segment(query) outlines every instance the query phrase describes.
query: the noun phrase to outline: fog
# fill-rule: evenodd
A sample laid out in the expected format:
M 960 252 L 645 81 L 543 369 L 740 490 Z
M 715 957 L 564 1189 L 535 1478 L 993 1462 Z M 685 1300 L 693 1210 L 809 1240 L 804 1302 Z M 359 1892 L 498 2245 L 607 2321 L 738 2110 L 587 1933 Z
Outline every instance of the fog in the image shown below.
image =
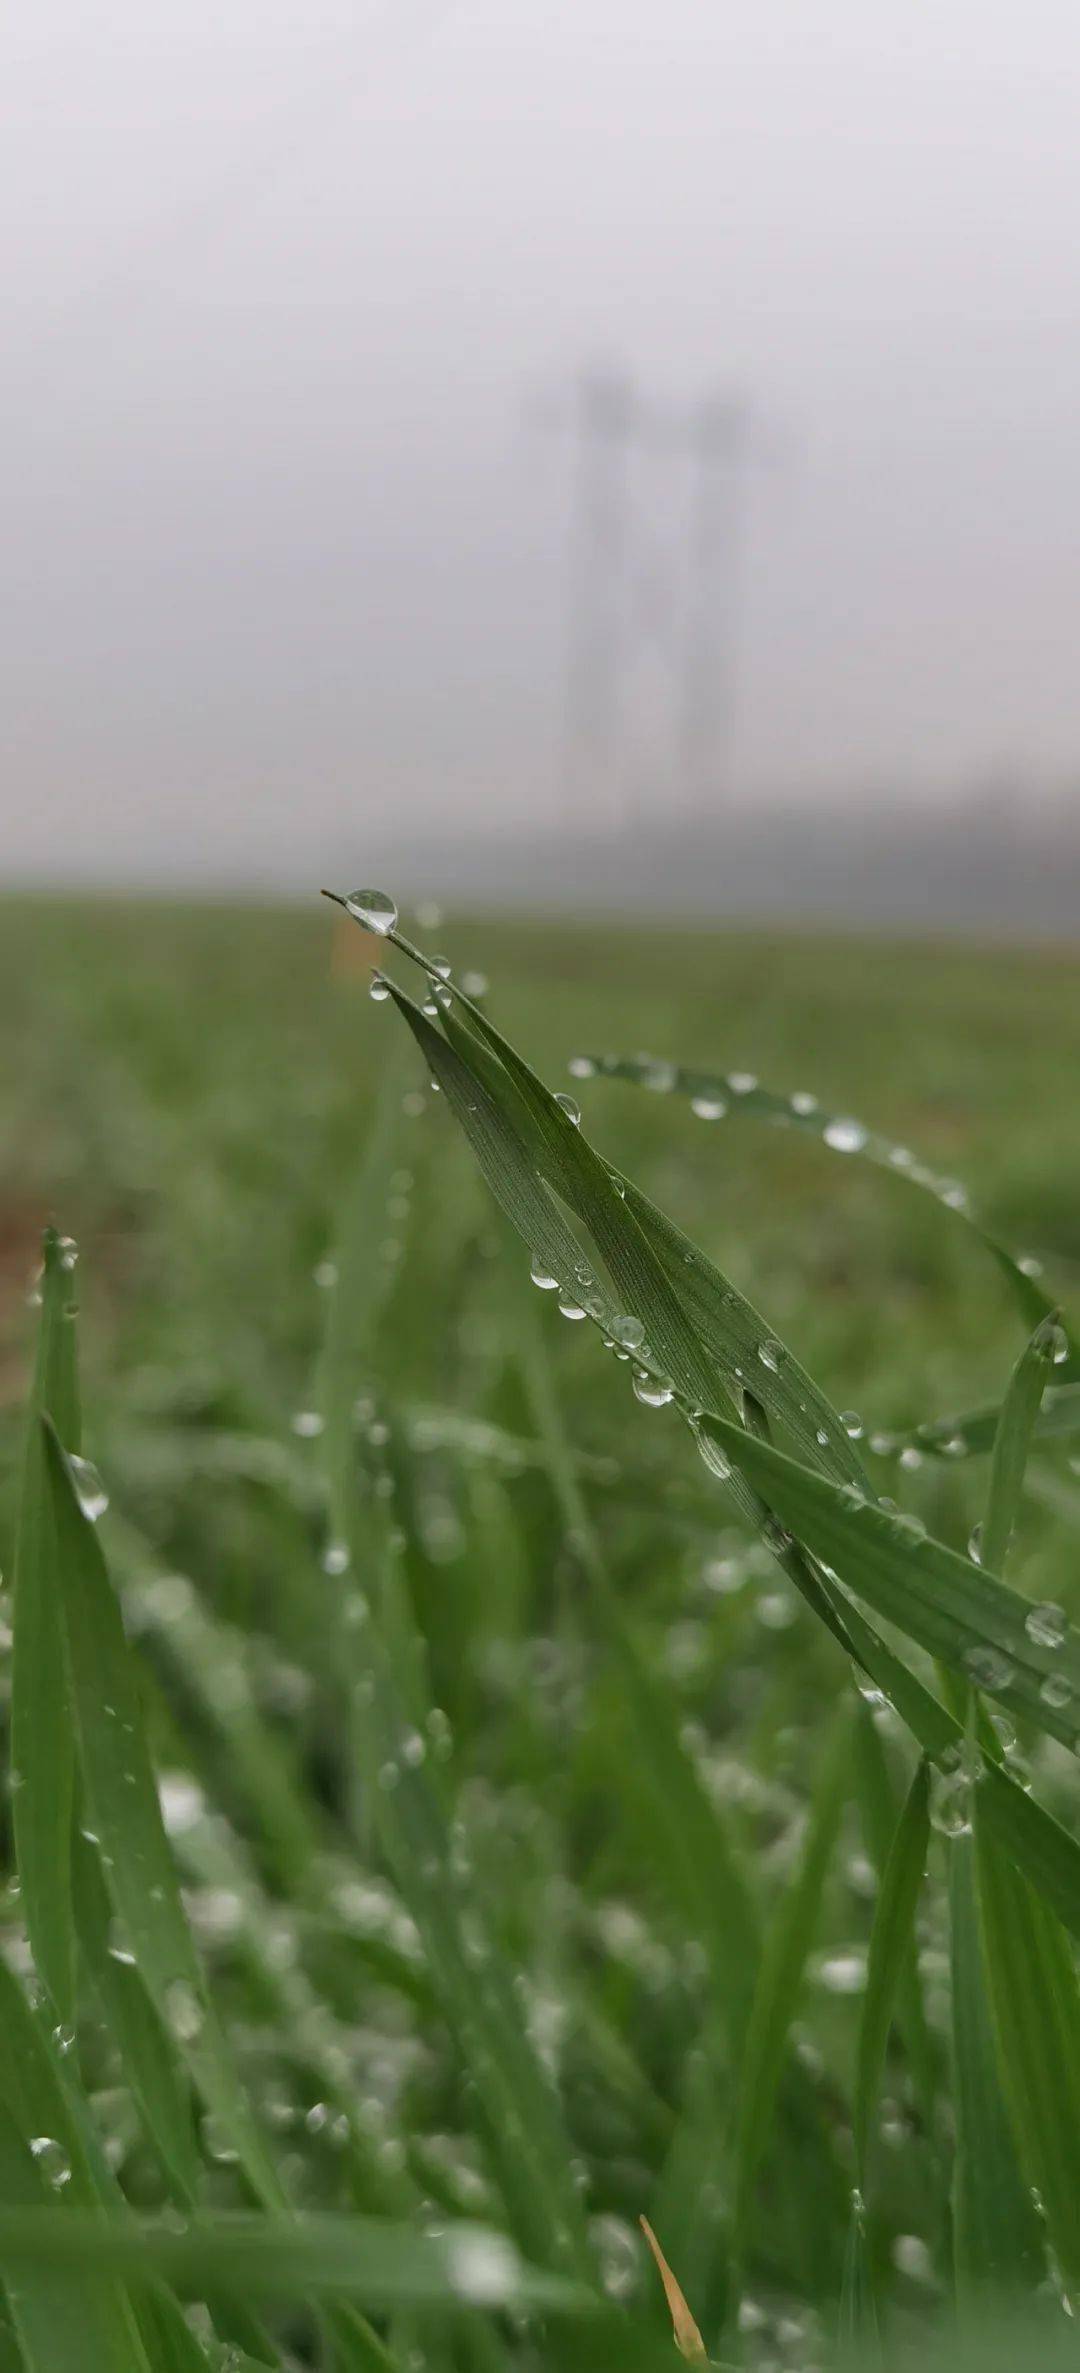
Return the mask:
M 738 396 L 752 424 L 739 476 L 739 531 L 724 589 L 724 735 L 712 790 L 717 809 L 861 812 L 959 802 L 989 780 L 1046 792 L 1060 816 L 1080 779 L 1080 311 L 1076 299 L 1080 22 L 1070 0 L 942 0 L 931 10 L 873 0 L 663 0 L 366 7 L 292 0 L 174 6 L 40 0 L 8 29 L 0 249 L 9 353 L 0 408 L 5 462 L 4 871 L 11 878 L 305 879 L 344 844 L 561 829 L 579 809 L 564 697 L 575 566 L 574 383 L 596 362 L 628 373 L 661 419 L 679 419 L 713 387 Z M 662 632 L 648 666 L 637 651 L 612 744 L 613 821 L 650 830 L 687 798 L 669 726 L 671 652 Z M 660 442 L 641 480 L 661 588 L 680 532 Z M 627 767 L 643 711 L 649 763 Z

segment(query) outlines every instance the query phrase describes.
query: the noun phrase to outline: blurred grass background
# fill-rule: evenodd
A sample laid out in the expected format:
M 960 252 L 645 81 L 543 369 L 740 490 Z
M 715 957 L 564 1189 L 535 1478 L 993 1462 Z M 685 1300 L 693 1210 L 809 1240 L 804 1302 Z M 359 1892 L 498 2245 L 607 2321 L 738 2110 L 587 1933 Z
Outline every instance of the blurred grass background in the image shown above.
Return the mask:
M 92 1406 L 104 1408 L 146 1362 L 207 1376 L 281 1417 L 298 1404 L 318 1329 L 311 1271 L 330 1246 L 337 1203 L 368 1122 L 374 1088 L 390 1059 L 407 1065 L 387 1013 L 368 1004 L 364 960 L 320 909 L 18 900 L 5 903 L 0 941 L 0 1083 L 7 1149 L 0 1198 L 0 1261 L 5 1288 L 0 1350 L 0 1402 L 18 1393 L 29 1335 L 21 1303 L 47 1213 L 83 1243 L 89 1280 L 83 1326 Z M 1073 951 L 660 928 L 455 918 L 437 932 L 453 962 L 488 973 L 494 1014 L 554 1085 L 576 1050 L 635 1052 L 752 1070 L 777 1089 L 803 1088 L 899 1138 L 969 1187 L 980 1215 L 1018 1249 L 1037 1252 L 1064 1285 L 1079 1266 L 1080 960 Z M 749 1123 L 705 1129 L 679 1104 L 596 1083 L 581 1091 L 586 1127 L 719 1261 L 789 1340 L 835 1400 L 885 1424 L 991 1396 L 1015 1339 L 1006 1293 L 969 1239 L 903 1185 Z M 416 1121 L 417 1162 L 433 1174 L 419 1194 L 393 1327 L 395 1363 L 417 1388 L 436 1389 L 431 1360 L 455 1286 L 446 1258 L 454 1231 L 483 1217 L 483 1195 L 445 1117 L 432 1107 Z
M 240 1839 L 264 1892 L 255 1962 L 280 1949 L 331 2004 L 342 2085 L 382 2137 L 373 2165 L 391 2188 L 406 2160 L 430 2192 L 434 2135 L 466 2205 L 487 2200 L 470 2135 L 472 2113 L 415 1963 L 399 1951 L 400 1912 L 350 1830 L 350 1717 L 337 1658 L 318 1447 L 294 1421 L 317 1403 L 327 1275 L 380 1094 L 397 1130 L 378 1256 L 393 1275 L 371 1379 L 390 1414 L 532 1432 L 519 1358 L 525 1309 L 545 1332 L 568 1439 L 596 1457 L 589 1489 L 621 1601 L 762 1902 L 783 1898 L 830 1709 L 848 1686 L 846 1661 L 757 1547 L 732 1530 L 674 1413 L 639 1408 L 621 1371 L 527 1286 L 527 1257 L 507 1238 L 390 1008 L 370 1002 L 365 942 L 312 898 L 311 909 L 9 900 L 0 935 L 0 1097 L 6 1121 L 0 1223 L 1 1562 L 6 1566 L 40 1227 L 49 1215 L 78 1240 L 86 1443 L 112 1494 L 103 1532 L 145 1660 L 154 1746 L 183 1814 L 177 1841 L 200 1943 L 259 2113 L 287 2137 L 289 2189 L 303 2205 L 385 2204 L 327 2151 L 308 2043 L 259 2001 L 217 1867 L 224 1840 Z M 597 1651 L 570 1541 L 538 1472 L 447 1449 L 436 1428 L 401 1453 L 410 1599 L 453 1740 L 456 1799 L 486 1900 L 557 2055 L 567 2114 L 614 2279 L 664 2321 L 632 2229 L 664 2166 L 709 2001 L 700 1941 L 668 1894 L 614 1673 Z M 979 1215 L 1067 1294 L 1080 1269 L 1079 956 L 1062 951 L 452 917 L 424 940 L 489 977 L 491 1011 L 554 1086 L 576 1053 L 649 1052 L 815 1092 L 965 1182 Z M 587 1131 L 719 1261 L 842 1408 L 895 1427 L 998 1398 L 1021 1337 L 1008 1289 L 968 1229 L 929 1196 L 804 1138 L 732 1119 L 705 1126 L 681 1099 L 575 1080 Z M 865 1819 L 847 1809 L 800 2022 L 828 2147 L 788 2124 L 768 2175 L 750 2276 L 771 2310 L 747 2352 L 794 2364 L 836 2309 L 848 2215 L 844 2102 L 873 1895 Z M 935 2305 L 947 2260 L 944 2170 L 895 2071 L 874 2167 L 875 2249 L 901 2320 Z M 716 2293 L 721 2197 L 667 2171 L 664 2234 L 697 2301 Z M 941 1461 L 886 1484 L 957 1545 L 981 1511 L 985 1463 Z M 1029 1505 L 1016 1551 L 1023 1588 L 1070 1599 L 1071 1520 Z M 103 2042 L 97 2095 L 132 2198 L 156 2205 L 155 2179 Z M 920 1949 L 935 2051 L 945 2061 L 944 1898 L 930 1887 Z M 1072 1764 L 1045 1751 L 1039 1788 L 1070 1814 Z M 213 2166 L 211 2202 L 230 2203 L 230 2168 Z M 897 1740 L 885 1731 L 895 1786 L 905 1777 Z M 1077 1500 L 1065 1457 L 1054 1489 Z

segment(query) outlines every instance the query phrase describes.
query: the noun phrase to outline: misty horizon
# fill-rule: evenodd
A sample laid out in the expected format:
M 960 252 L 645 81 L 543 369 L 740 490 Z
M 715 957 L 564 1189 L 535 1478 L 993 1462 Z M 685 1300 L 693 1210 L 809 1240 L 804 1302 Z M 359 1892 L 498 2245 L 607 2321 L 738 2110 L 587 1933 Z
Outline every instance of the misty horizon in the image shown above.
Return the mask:
M 625 372 L 659 415 L 685 417 L 713 390 L 749 407 L 755 443 L 739 473 L 738 533 L 723 588 L 724 735 L 711 804 L 719 815 L 845 807 L 855 816 L 1037 795 L 1068 811 L 1080 785 L 1080 471 L 1080 324 L 1074 301 L 1080 24 L 1062 4 L 1015 10 L 948 0 L 931 16 L 847 0 L 771 12 L 592 0 L 571 15 L 427 4 L 358 12 L 344 0 L 140 15 L 126 0 L 92 20 L 66 0 L 47 0 L 11 37 L 1 255 L 12 351 L 2 399 L 9 470 L 4 875 L 10 879 L 235 878 L 247 851 L 274 881 L 319 850 L 393 829 L 473 841 L 566 831 L 583 807 L 565 718 L 579 495 L 569 420 L 580 372 L 598 364 Z M 634 599 L 653 605 L 626 672 L 603 798 L 625 830 L 694 811 L 669 719 L 682 492 L 659 441 L 633 487 Z

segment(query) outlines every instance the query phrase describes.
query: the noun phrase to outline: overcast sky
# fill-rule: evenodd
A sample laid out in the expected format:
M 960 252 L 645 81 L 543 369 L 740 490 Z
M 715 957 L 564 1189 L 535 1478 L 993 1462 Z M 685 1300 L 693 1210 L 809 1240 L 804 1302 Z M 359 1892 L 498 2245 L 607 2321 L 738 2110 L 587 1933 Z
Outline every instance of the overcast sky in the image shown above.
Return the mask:
M 985 771 L 1080 775 L 1080 280 L 1080 13 L 1066 0 L 544 0 L 38 0 L 10 16 L 4 70 L 0 255 L 7 357 L 3 382 L 5 845 L 11 870 L 175 866 L 234 872 L 255 843 L 264 866 L 369 815 L 559 816 L 571 470 L 555 398 L 590 357 L 622 362 L 661 405 L 684 406 L 710 384 L 738 388 L 756 404 L 761 444 L 745 472 L 732 782 L 740 799 L 898 783 L 951 787 Z

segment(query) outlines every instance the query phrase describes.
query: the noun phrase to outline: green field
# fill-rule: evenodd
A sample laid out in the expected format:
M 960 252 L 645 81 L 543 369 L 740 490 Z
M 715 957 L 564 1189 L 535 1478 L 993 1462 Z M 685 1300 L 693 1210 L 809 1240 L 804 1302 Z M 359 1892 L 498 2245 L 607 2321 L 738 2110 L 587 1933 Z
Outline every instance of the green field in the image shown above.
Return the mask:
M 1065 1863 L 1026 1963 L 1007 1948 L 1037 1897 L 981 1834 L 955 1813 L 970 1772 L 933 1774 L 928 1876 L 894 1954 L 864 2165 L 852 2141 L 869 1942 L 890 1842 L 917 1759 L 892 1709 L 851 1687 L 852 1661 L 703 1464 L 678 1405 L 642 1406 L 591 1324 L 569 1324 L 529 1282 L 529 1252 L 485 1191 L 465 1137 L 392 1004 L 370 1002 L 361 935 L 313 896 L 308 909 L 9 900 L 0 937 L 1 1565 L 10 1574 L 43 1223 L 76 1239 L 84 1441 L 111 1501 L 95 1532 L 120 1592 L 191 1929 L 249 2109 L 234 2112 L 191 2035 L 162 2015 L 160 1959 L 134 1878 L 103 1849 L 98 1928 L 75 1886 L 72 2016 L 28 2013 L 45 2039 L 78 2029 L 60 2072 L 88 2158 L 43 2192 L 38 2226 L 72 2228 L 53 2292 L 5 2214 L 37 2207 L 40 2130 L 0 2046 L 0 2366 L 66 2373 L 63 2339 L 100 2150 L 116 2263 L 97 2252 L 92 2373 L 274 2363 L 459 2373 L 674 2362 L 670 2320 L 635 2229 L 649 2215 L 716 2361 L 802 2369 L 828 2360 L 840 2322 L 869 2366 L 879 2323 L 906 2364 L 955 2313 L 974 2331 L 986 2307 L 1032 2316 L 1047 2362 L 1068 2329 L 1058 2298 L 1080 2290 L 1080 2027 Z M 491 982 L 483 1007 L 552 1088 L 574 1092 L 587 1138 L 692 1237 L 847 1421 L 874 1487 L 959 1551 L 986 1511 L 988 1457 L 919 1451 L 913 1430 L 1000 1401 L 1031 1324 L 969 1217 L 1024 1260 L 1052 1302 L 1080 1308 L 1080 953 L 456 916 L 419 937 Z M 1008 1566 L 1014 1589 L 1075 1614 L 1080 1435 L 1034 1444 Z M 446 2287 L 405 2244 L 464 2217 L 510 2235 L 528 2264 L 587 2289 L 598 2264 L 625 2320 L 609 2328 L 530 2292 Z M 948 1194 L 760 1116 L 736 1086 L 721 1120 L 697 1118 L 664 1064 L 759 1081 L 902 1144 Z M 272 2279 L 220 2217 L 276 2203 L 392 2220 L 388 2244 L 325 2227 L 326 2266 Z M 1017 1704 L 999 1725 L 1008 1770 L 1072 1832 L 1077 1798 L 1068 1726 Z M 162 2298 L 203 2302 L 190 2322 L 153 2321 L 122 2251 L 121 2193 L 140 2213 L 194 2216 L 189 2267 L 143 2239 Z M 17 1785 L 8 1818 L 5 1936 L 23 2000 L 42 1878 L 15 1860 Z M 106 1790 L 71 1611 L 59 1733 L 75 1727 L 81 1788 Z M 645 1053 L 658 1090 L 567 1072 L 572 1058 Z M 934 1664 L 896 1617 L 882 1634 L 935 1689 Z M 940 1681 L 974 1751 L 975 1690 Z

